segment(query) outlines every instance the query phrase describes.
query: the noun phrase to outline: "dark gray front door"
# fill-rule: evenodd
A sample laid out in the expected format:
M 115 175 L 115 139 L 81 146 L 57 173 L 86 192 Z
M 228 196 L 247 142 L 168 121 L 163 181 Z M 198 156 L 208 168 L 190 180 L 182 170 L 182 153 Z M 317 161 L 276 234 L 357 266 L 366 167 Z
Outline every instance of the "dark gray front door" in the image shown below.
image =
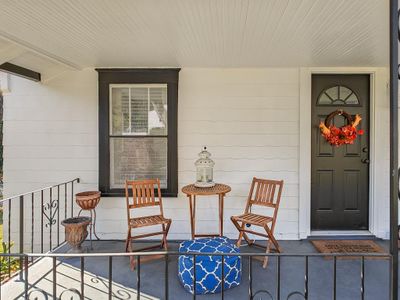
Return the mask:
M 312 75 L 312 120 L 311 124 L 312 136 L 311 213 L 311 230 L 368 230 L 369 184 L 369 116 L 370 79 L 369 75 Z M 337 109 L 341 109 L 354 117 L 357 113 L 363 117 L 358 129 L 364 129 L 364 135 L 357 137 L 353 145 L 331 146 L 323 137 L 318 126 L 329 114 Z M 342 116 L 335 116 L 332 123 L 338 127 L 345 125 L 347 120 Z

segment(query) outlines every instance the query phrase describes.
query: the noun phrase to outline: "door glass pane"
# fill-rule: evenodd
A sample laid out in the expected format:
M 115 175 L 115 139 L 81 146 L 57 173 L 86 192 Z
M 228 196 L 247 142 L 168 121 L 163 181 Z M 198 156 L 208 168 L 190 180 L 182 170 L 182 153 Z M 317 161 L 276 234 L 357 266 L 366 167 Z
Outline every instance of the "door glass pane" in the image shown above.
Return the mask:
M 335 105 L 339 106 L 352 105 L 359 105 L 360 103 L 359 99 L 358 98 L 354 92 L 350 89 L 344 86 L 335 86 L 326 89 L 322 91 L 318 98 L 317 103 L 319 105 Z
M 124 186 L 125 180 L 148 179 L 153 178 L 159 178 L 161 182 L 161 188 L 167 188 L 167 138 L 162 137 L 162 138 L 155 137 L 153 138 L 110 138 L 110 188 L 123 188 Z
M 359 104 L 359 102 L 357 97 L 354 93 L 350 95 L 346 101 L 346 104 Z
M 319 101 L 318 104 L 323 104 L 328 105 L 332 103 L 332 100 L 324 93 L 319 97 Z
M 325 92 L 331 99 L 336 100 L 337 100 L 339 95 L 338 94 L 338 87 L 334 87 L 327 89 Z
M 340 99 L 344 99 L 344 100 L 348 98 L 352 92 L 349 88 L 342 86 L 340 88 Z

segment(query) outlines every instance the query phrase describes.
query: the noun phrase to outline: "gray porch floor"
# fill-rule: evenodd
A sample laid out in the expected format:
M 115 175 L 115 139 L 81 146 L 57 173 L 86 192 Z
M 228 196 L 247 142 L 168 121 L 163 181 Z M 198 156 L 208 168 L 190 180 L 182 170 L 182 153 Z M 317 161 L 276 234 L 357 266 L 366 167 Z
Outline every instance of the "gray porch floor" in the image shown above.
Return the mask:
M 320 257 L 309 257 L 309 299 L 321 300 L 326 299 L 333 299 L 333 260 Z M 84 275 L 85 291 L 85 299 L 108 299 L 108 259 L 104 257 L 85 258 L 85 271 Z M 365 299 L 389 299 L 389 259 L 365 259 Z M 337 299 L 346 300 L 360 299 L 361 271 L 360 259 L 342 259 L 337 261 Z M 305 258 L 282 257 L 281 262 L 280 287 L 281 299 L 287 299 L 289 294 L 296 291 L 304 292 Z M 141 299 L 163 299 L 165 278 L 163 260 L 157 260 L 141 264 Z M 113 261 L 113 299 L 136 299 L 136 271 L 131 271 L 129 267 L 129 259 L 125 257 L 115 257 Z M 78 299 L 77 295 L 70 291 L 62 292 L 68 289 L 75 289 L 80 291 L 80 258 L 71 258 L 65 259 L 59 258 L 57 262 L 57 296 L 63 299 Z M 51 258 L 45 258 L 31 267 L 29 273 L 30 299 L 52 299 L 52 285 L 53 279 Z M 253 291 L 268 290 L 276 300 L 277 288 L 277 259 L 271 257 L 267 269 L 263 269 L 259 260 L 253 260 Z M 192 295 L 184 290 L 177 277 L 177 257 L 171 257 L 169 265 L 169 299 L 192 299 Z M 249 282 L 248 277 L 248 258 L 243 258 L 242 280 L 241 285 L 225 292 L 225 299 L 248 299 Z M 23 299 L 24 282 L 20 281 L 16 278 L 2 287 L 2 299 Z M 316 251 L 309 241 L 281 241 L 280 243 L 285 253 L 315 253 Z M 124 252 L 124 241 L 97 241 L 93 243 L 94 252 Z M 221 299 L 221 294 L 197 296 L 197 299 Z M 170 250 L 177 250 L 178 243 L 169 243 Z M 243 247 L 242 252 L 258 251 L 255 248 Z M 298 295 L 293 295 L 290 300 L 304 299 Z M 387 249 L 387 242 L 377 241 L 380 245 Z M 259 299 L 272 299 L 264 294 Z

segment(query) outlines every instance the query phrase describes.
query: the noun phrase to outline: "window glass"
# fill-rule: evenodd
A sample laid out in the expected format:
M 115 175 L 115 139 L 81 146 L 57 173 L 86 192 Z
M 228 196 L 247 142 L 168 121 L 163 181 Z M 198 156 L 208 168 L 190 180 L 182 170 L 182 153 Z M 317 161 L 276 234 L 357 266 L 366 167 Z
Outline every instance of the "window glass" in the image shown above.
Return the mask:
M 159 178 L 161 183 L 161 188 L 167 188 L 167 91 L 167 85 L 111 85 L 111 101 L 110 116 L 111 120 L 110 137 L 110 188 L 123 188 L 125 180 L 129 180 Z
M 135 85 L 129 86 L 111 86 L 111 97 L 111 126 L 110 131 L 111 135 L 167 135 L 167 85 L 151 85 L 147 86 Z
M 335 86 L 329 88 L 325 90 L 319 95 L 317 103 L 319 105 L 359 105 L 360 103 L 358 98 L 356 94 L 350 89 L 344 86 Z
M 126 138 L 116 137 L 110 139 L 110 188 L 123 188 L 124 186 L 125 180 L 134 180 L 160 178 L 161 188 L 167 188 L 167 138 L 161 138 L 157 137 L 151 138 Z

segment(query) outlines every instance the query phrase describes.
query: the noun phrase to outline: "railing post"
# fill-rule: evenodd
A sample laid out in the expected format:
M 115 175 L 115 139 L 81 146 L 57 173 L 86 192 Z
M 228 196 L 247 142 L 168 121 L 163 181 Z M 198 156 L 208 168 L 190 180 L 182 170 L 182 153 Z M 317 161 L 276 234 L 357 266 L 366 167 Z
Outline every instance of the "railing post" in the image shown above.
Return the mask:
M 44 195 L 43 190 L 40 191 L 40 195 L 41 203 L 40 201 L 41 211 L 41 230 L 40 234 L 41 238 L 41 253 L 43 253 L 44 247 L 44 237 L 43 233 L 44 227 L 43 229 L 44 223 L 43 215 L 44 213 L 43 209 L 44 211 L 43 204 L 44 206 L 43 199 Z
M 140 260 L 140 255 L 137 255 L 136 259 L 137 275 L 137 280 L 136 278 L 137 286 L 137 300 L 140 300 L 141 294 L 141 282 L 140 267 L 141 269 Z
M 111 300 L 112 300 L 112 258 L 113 258 L 110 254 L 109 259 L 109 268 L 108 285 L 108 299 Z
M 304 294 L 304 299 L 307 300 L 308 298 L 308 285 L 309 285 L 308 281 L 308 277 L 309 269 L 308 271 L 309 265 L 309 257 L 310 256 L 306 255 L 305 260 L 305 276 L 304 281 L 305 279 Z
M 8 254 L 12 253 L 11 252 L 11 216 L 12 202 L 10 197 L 8 200 L 8 247 L 7 245 L 8 250 Z M 8 256 L 8 277 L 10 277 L 11 273 L 11 256 Z
M 224 298 L 224 285 L 225 281 L 224 266 L 225 257 L 223 254 L 221 257 L 221 300 L 225 299 Z
M 57 185 L 57 218 L 57 248 L 60 244 L 60 211 L 60 185 Z
M 280 300 L 280 270 L 281 258 L 278 254 L 277 259 L 277 300 Z
M 196 300 L 196 287 L 197 283 L 196 278 L 196 256 L 194 253 L 193 258 L 193 300 Z
M 334 256 L 333 267 L 333 281 L 334 279 L 333 286 L 333 300 L 334 300 L 338 299 L 336 297 L 337 291 L 336 293 L 337 279 L 337 258 L 338 257 Z
M 72 181 L 71 184 L 71 219 L 74 216 L 73 209 L 74 191 L 74 181 Z
M 49 230 L 49 242 L 50 246 L 49 247 L 49 251 L 53 250 L 52 249 L 52 232 L 53 218 L 53 214 L 52 205 L 53 207 L 52 198 L 53 198 L 52 191 L 52 187 L 50 187 L 49 192 L 49 214 L 48 218 Z
M 19 198 L 20 202 L 19 204 L 20 208 L 19 213 L 19 253 L 22 254 L 24 251 L 24 197 L 22 194 Z M 20 278 L 22 281 L 23 277 L 23 271 L 22 273 L 23 267 L 23 258 L 21 255 L 19 261 L 20 269 Z
M 26 256 L 24 258 L 24 273 L 25 277 L 24 288 L 24 295 L 25 299 L 28 299 L 29 281 L 28 283 L 28 270 L 29 258 L 30 257 Z
M 52 272 L 53 276 L 52 285 L 52 289 L 53 299 L 57 299 L 57 272 L 56 267 L 57 269 L 56 261 L 57 257 L 54 256 L 52 259 L 53 263 Z
M 83 255 L 80 259 L 80 267 L 81 283 L 81 295 L 82 299 L 86 298 L 84 296 L 84 285 L 85 287 L 84 278 L 84 267 L 85 269 L 84 261 L 84 257 Z
M 165 300 L 168 300 L 169 296 L 169 279 L 168 281 L 169 274 L 169 270 L 168 266 L 169 260 L 168 254 L 165 254 L 164 258 L 165 260 L 165 292 Z
M 398 49 L 399 39 L 398 0 L 390 0 L 390 12 L 389 10 L 390 19 L 390 82 L 389 86 L 390 92 L 390 252 L 392 256 L 390 278 L 391 287 L 390 291 L 391 295 L 390 299 L 397 300 L 398 298 L 398 215 L 398 198 L 399 186 L 397 169 L 398 171 L 398 79 L 399 72 L 398 65 Z
M 363 255 L 361 258 L 361 275 L 360 273 L 361 281 L 360 291 L 361 293 L 361 300 L 364 300 L 365 298 L 365 278 L 364 280 L 365 274 L 365 258 Z
M 249 300 L 252 300 L 253 298 L 253 290 L 252 273 L 252 257 L 250 254 L 248 264 L 248 275 L 249 285 L 248 292 Z
M 35 222 L 34 213 L 34 193 L 32 193 L 31 196 L 31 251 L 33 254 L 34 250 L 34 220 Z M 33 261 L 33 256 L 31 259 L 32 263 Z

